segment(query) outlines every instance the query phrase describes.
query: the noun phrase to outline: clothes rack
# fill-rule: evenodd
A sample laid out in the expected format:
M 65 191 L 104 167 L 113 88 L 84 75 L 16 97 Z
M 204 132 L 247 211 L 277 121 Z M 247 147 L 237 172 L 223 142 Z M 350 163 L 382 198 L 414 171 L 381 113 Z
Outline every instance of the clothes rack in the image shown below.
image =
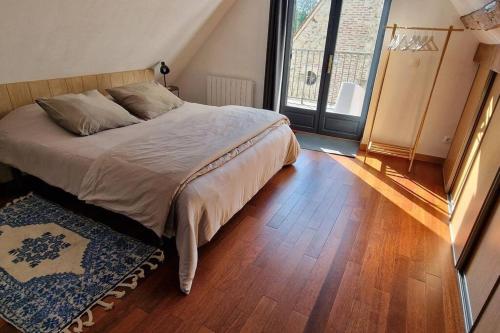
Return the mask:
M 447 28 L 429 27 L 408 27 L 395 25 L 385 27 L 391 30 L 391 41 L 393 40 L 398 29 L 404 30 L 427 31 L 447 32 L 446 38 L 442 47 L 441 53 L 436 71 L 434 77 L 430 93 L 427 99 L 423 113 L 421 117 L 416 136 L 411 147 L 407 147 L 388 144 L 380 142 L 376 142 L 372 140 L 373 129 L 376 121 L 381 97 L 391 56 L 392 51 L 390 48 L 384 63 L 380 87 L 375 102 L 373 121 L 370 126 L 368 141 L 364 156 L 363 163 L 366 163 L 367 156 L 369 152 L 405 158 L 409 160 L 408 172 L 412 171 L 415 157 L 420 141 L 422 132 L 432 99 L 437 81 L 451 36 L 453 32 L 465 31 L 462 29 L 456 29 L 453 25 Z

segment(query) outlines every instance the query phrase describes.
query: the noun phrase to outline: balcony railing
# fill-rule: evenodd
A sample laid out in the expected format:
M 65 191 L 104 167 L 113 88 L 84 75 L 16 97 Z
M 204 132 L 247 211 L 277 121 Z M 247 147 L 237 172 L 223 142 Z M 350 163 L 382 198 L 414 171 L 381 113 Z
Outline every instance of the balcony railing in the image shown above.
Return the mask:
M 321 71 L 324 52 L 320 51 L 303 49 L 293 49 L 289 67 L 288 96 L 288 105 L 299 105 L 308 108 L 315 108 L 316 106 L 321 78 Z M 342 82 L 346 82 L 355 83 L 365 88 L 369 72 L 372 58 L 372 54 L 368 53 L 344 52 L 335 52 L 329 89 L 327 107 L 334 107 Z

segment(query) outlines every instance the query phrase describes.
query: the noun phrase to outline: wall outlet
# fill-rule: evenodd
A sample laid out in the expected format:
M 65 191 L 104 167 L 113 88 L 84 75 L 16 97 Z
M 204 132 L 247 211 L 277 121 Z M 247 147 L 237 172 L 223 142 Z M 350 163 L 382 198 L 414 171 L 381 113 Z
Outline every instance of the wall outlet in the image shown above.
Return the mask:
M 442 140 L 442 142 L 446 144 L 450 144 L 452 141 L 452 137 L 448 136 L 444 136 Z

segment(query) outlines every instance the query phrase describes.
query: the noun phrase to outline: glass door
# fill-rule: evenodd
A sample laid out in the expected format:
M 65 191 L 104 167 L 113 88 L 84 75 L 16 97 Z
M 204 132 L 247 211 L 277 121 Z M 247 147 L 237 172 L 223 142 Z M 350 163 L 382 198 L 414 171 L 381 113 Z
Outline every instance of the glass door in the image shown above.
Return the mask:
M 284 66 L 284 77 L 281 98 L 281 112 L 289 117 L 294 128 L 307 131 L 316 131 L 319 123 L 320 98 L 325 65 L 325 50 L 326 50 L 332 0 L 297 0 L 292 2 L 292 7 L 288 14 L 288 31 L 292 31 L 287 37 Z
M 290 33 L 287 40 L 283 84 L 281 98 L 281 112 L 289 117 L 294 128 L 306 131 L 352 139 L 360 139 L 364 126 L 375 71 L 378 61 L 384 30 L 381 26 L 386 24 L 389 1 L 379 0 L 295 0 L 288 16 L 288 25 Z

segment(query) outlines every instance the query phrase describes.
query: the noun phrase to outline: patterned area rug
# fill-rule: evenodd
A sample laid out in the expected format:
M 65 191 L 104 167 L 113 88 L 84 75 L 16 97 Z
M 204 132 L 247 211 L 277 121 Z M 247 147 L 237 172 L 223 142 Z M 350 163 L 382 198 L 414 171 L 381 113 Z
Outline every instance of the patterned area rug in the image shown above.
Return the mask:
M 123 297 L 126 288 L 136 288 L 138 279 L 144 277 L 144 268 L 156 269 L 157 263 L 163 261 L 163 253 L 157 249 L 114 231 L 108 227 L 73 213 L 36 195 L 31 194 L 14 202 L 0 210 L 0 316 L 20 330 L 26 332 L 82 332 L 84 326 L 93 326 L 93 319 L 91 309 L 95 306 L 102 306 L 106 309 L 112 309 L 111 297 Z

